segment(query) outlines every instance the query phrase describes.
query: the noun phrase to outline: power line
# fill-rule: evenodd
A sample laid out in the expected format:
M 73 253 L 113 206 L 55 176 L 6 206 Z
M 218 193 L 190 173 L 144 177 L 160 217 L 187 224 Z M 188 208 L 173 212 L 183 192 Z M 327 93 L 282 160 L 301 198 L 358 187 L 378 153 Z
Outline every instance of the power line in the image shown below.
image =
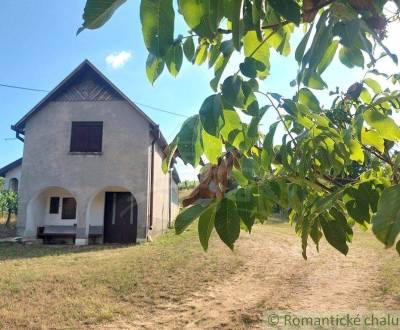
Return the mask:
M 163 109 L 150 105 L 133 101 L 138 105 L 139 105 L 143 107 L 146 107 L 155 111 L 157 111 L 168 114 L 185 118 L 188 118 L 189 116 L 174 112 Z M 36 92 L 43 92 L 47 93 L 51 91 L 41 89 L 31 88 L 13 85 L 5 84 L 0 83 L 0 87 L 3 87 L 15 89 L 24 90 Z
M 3 84 L 0 83 L 0 86 L 3 87 L 11 88 L 16 89 L 32 91 L 39 92 L 48 92 L 50 91 L 39 89 L 37 89 L 24 87 L 11 85 Z
M 141 103 L 134 101 L 134 103 L 141 106 L 146 107 L 153 110 L 169 114 L 185 118 L 188 118 L 189 116 L 173 112 L 156 107 L 149 105 Z

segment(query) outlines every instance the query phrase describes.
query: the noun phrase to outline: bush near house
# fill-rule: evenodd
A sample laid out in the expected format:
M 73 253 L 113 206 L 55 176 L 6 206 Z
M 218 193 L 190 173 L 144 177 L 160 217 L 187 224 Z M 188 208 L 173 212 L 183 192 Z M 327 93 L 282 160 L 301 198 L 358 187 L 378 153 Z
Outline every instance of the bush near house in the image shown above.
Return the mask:
M 17 214 L 18 201 L 18 197 L 17 193 L 14 192 L 9 190 L 4 190 L 0 192 L 0 212 L 1 218 L 6 218 L 4 225 L 8 228 L 11 224 L 12 216 Z

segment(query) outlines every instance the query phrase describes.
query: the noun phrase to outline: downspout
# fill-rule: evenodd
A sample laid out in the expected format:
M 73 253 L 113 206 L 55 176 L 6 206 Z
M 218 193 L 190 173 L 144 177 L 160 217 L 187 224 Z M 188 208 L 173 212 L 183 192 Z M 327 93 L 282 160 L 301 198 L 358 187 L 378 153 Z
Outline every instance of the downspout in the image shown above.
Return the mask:
M 150 181 L 150 200 L 149 221 L 149 229 L 152 230 L 153 220 L 153 215 L 154 195 L 154 166 L 155 148 L 155 144 L 159 138 L 159 134 L 160 134 L 159 130 L 159 126 L 158 125 L 154 127 L 153 126 L 153 131 L 152 131 L 154 138 L 151 143 L 151 160 Z
M 149 221 L 149 229 L 152 230 L 153 220 L 153 213 L 154 193 L 154 161 L 155 145 L 156 139 L 153 139 L 151 145 L 151 162 L 150 181 L 150 202 Z
M 168 224 L 168 228 L 171 228 L 172 214 L 172 170 L 170 167 L 169 172 L 169 213 Z

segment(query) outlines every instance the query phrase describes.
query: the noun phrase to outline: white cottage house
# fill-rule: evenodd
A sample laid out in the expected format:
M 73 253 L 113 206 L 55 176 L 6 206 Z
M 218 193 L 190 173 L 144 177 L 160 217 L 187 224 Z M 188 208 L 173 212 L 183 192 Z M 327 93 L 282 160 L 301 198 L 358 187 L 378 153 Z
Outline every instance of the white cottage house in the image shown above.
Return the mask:
M 171 224 L 178 211 L 177 183 L 180 179 L 173 168 L 167 175 L 161 171 L 161 164 L 167 144 L 157 125 L 86 59 L 28 113 L 12 127 L 18 137 L 24 144 L 23 158 L 0 169 L 0 176 L 5 177 L 5 188 L 19 191 L 19 204 L 17 220 L 17 234 L 26 238 L 42 238 L 48 242 L 72 240 L 78 245 L 85 245 L 91 242 L 120 243 L 133 243 L 161 233 Z

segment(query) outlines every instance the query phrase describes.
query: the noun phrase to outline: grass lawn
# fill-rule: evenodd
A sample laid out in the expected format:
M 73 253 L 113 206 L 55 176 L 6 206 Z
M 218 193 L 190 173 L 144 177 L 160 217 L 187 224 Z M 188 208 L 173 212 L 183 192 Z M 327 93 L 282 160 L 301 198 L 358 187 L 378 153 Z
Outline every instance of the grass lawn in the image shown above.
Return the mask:
M 107 246 L 73 247 L 22 245 L 11 243 L 0 243 L 0 328 L 9 329 L 27 328 L 32 329 L 99 328 L 181 328 L 185 326 L 189 328 L 252 328 L 260 322 L 264 310 L 275 308 L 303 309 L 305 305 L 316 310 L 321 307 L 356 308 L 364 304 L 366 308 L 383 309 L 391 307 L 400 310 L 400 258 L 392 251 L 385 251 L 369 233 L 357 233 L 350 255 L 344 258 L 323 243 L 319 256 L 311 250 L 309 261 L 302 260 L 299 240 L 288 225 L 276 223 L 267 225 L 257 225 L 252 236 L 244 234 L 233 254 L 213 235 L 209 252 L 204 253 L 198 241 L 196 227 L 192 227 L 182 235 L 177 236 L 170 232 L 150 243 L 137 246 Z M 321 295 L 319 289 L 336 281 L 336 285 L 324 291 L 325 296 Z M 358 284 L 366 284 L 365 292 L 359 292 Z M 335 289 L 344 295 L 336 297 Z M 343 276 L 343 280 L 338 281 L 338 276 Z M 360 301 L 360 297 L 364 297 L 365 303 Z M 333 280 L 325 283 L 330 276 Z
M 164 301 L 179 302 L 190 290 L 199 290 L 210 281 L 214 281 L 234 271 L 241 263 L 241 259 L 218 244 L 218 248 L 204 254 L 196 238 L 197 232 L 192 228 L 179 237 L 170 232 L 151 243 L 138 246 L 115 246 L 69 247 L 22 245 L 11 243 L 0 243 L 0 326 L 7 328 L 61 328 L 70 327 L 75 328 L 109 322 L 119 319 L 132 320 L 155 312 L 157 302 Z

